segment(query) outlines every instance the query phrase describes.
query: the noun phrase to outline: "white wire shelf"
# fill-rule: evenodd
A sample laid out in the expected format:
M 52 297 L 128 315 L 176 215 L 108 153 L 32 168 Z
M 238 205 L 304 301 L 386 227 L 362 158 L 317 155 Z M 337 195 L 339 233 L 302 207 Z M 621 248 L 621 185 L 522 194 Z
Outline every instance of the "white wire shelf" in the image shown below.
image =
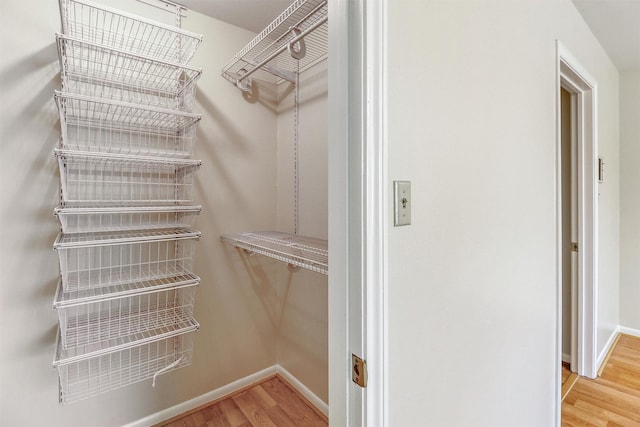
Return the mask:
M 62 348 L 60 336 L 58 336 L 57 348 L 53 366 L 58 369 L 59 379 L 60 402 L 67 404 L 88 398 L 138 382 L 149 379 L 155 382 L 156 376 L 191 364 L 193 348 L 193 332 L 200 326 L 194 319 L 190 323 L 173 325 L 157 335 L 143 334 L 126 340 L 116 339 L 66 350 Z
M 185 286 L 196 285 L 200 283 L 200 278 L 191 272 L 179 275 L 129 283 L 71 291 L 67 291 L 63 289 L 61 279 L 59 282 L 54 303 L 54 308 L 61 306 L 69 306 L 92 303 L 103 300 L 119 298 L 150 292 L 155 292 L 163 289 L 176 288 Z
M 296 266 L 327 275 L 328 271 L 328 244 L 326 240 L 275 231 L 266 231 L 262 232 L 250 232 L 226 235 L 222 236 L 222 240 L 231 245 L 248 251 L 253 252 Z
M 328 50 L 327 0 L 296 0 L 278 17 L 228 62 L 222 69 L 222 76 L 243 90 L 250 90 L 251 83 L 247 80 L 252 77 L 273 82 L 288 81 L 295 82 L 294 72 L 301 72 L 326 58 Z M 295 58 L 290 54 L 289 49 L 294 52 Z
M 192 201 L 192 190 L 195 173 L 202 163 L 198 160 L 153 158 L 149 157 L 90 153 L 56 149 L 55 154 L 58 160 L 61 183 L 61 202 L 63 206 L 91 205 L 96 206 L 135 206 L 173 204 L 186 204 Z
M 97 152 L 160 157 L 185 158 L 191 156 L 196 131 L 196 127 L 201 118 L 199 114 L 108 99 L 55 91 L 55 98 L 59 112 L 62 136 L 61 141 L 62 148 L 89 152 Z
M 179 324 L 188 324 L 193 318 L 193 310 L 197 283 L 171 288 L 159 289 L 151 288 L 142 293 L 119 296 L 107 295 L 104 299 L 88 302 L 70 301 L 63 296 L 63 287 L 59 286 L 54 305 L 58 313 L 61 335 L 62 347 L 66 349 L 93 344 L 111 339 L 128 337 L 133 335 L 161 330 Z
M 60 13 L 62 24 L 62 31 L 65 35 L 146 56 L 161 60 L 186 64 L 191 58 L 202 40 L 202 36 L 179 28 L 161 23 L 85 0 L 59 0 Z
M 169 62 L 161 61 L 147 57 L 62 35 L 56 34 L 63 90 L 67 92 L 173 109 L 192 111 L 194 104 L 196 82 L 201 74 L 201 70 Z
M 93 232 L 107 232 L 133 230 L 143 230 L 173 228 L 187 228 L 193 226 L 196 218 L 201 210 L 201 206 L 174 206 L 148 207 L 105 207 L 101 208 L 85 207 L 75 207 L 56 208 L 53 213 L 60 221 L 62 232 L 66 234 Z
M 169 229 L 130 232 L 100 233 L 59 234 L 53 246 L 58 254 L 63 291 L 67 292 L 91 290 L 97 288 L 118 286 L 153 280 L 160 280 L 192 274 L 195 244 L 202 234 L 198 231 L 186 229 Z

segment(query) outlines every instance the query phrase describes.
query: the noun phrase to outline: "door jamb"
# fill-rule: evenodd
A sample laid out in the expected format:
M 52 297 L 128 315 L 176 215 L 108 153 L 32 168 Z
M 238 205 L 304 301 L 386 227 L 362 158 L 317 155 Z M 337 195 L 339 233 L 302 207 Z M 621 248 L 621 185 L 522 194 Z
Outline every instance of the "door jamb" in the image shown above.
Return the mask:
M 560 86 L 564 87 L 577 96 L 578 178 L 578 240 L 579 244 L 578 261 L 578 375 L 595 378 L 597 370 L 596 347 L 597 317 L 597 234 L 598 217 L 596 192 L 597 132 L 597 82 L 561 42 L 557 40 L 556 117 L 556 271 L 557 305 L 556 309 L 557 329 L 556 343 L 557 349 L 556 374 L 557 410 L 556 418 L 559 426 L 561 402 L 560 394 L 562 351 L 562 289 L 561 182 L 561 133 L 559 116 L 560 106 Z
M 388 426 L 387 359 L 387 261 L 386 238 L 388 194 L 386 160 L 386 22 L 387 0 L 368 2 L 364 0 L 333 0 L 329 12 L 329 48 L 331 55 L 328 72 L 329 84 L 329 162 L 332 172 L 329 176 L 329 246 L 331 266 L 329 270 L 329 424 L 353 426 Z M 368 385 L 362 390 L 351 381 L 351 352 L 367 360 Z

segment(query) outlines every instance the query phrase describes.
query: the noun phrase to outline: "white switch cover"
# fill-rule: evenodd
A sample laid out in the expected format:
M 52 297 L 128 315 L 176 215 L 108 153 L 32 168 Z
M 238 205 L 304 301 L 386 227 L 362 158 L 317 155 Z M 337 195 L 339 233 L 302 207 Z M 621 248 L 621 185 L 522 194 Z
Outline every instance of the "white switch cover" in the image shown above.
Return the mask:
M 410 181 L 394 181 L 394 226 L 411 225 L 411 185 Z

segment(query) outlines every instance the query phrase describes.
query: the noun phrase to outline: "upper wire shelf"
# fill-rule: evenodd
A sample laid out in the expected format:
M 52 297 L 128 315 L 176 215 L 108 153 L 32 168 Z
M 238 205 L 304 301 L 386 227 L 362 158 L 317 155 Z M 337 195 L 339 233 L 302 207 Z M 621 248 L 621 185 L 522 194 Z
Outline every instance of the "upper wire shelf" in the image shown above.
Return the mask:
M 266 231 L 264 232 L 248 232 L 221 236 L 222 240 L 231 245 L 248 251 L 253 252 L 299 267 L 327 275 L 328 271 L 328 244 L 326 240 L 275 231 Z
M 188 111 L 193 110 L 196 83 L 201 74 L 201 70 L 170 62 L 163 61 L 67 36 L 56 34 L 63 90 L 68 92 L 160 107 Z
M 196 126 L 202 115 L 183 111 L 173 110 L 114 100 L 56 91 L 54 96 L 58 107 L 62 133 L 61 144 L 62 148 L 82 151 L 183 158 L 191 155 L 196 132 Z
M 251 86 L 250 76 L 273 82 L 286 81 L 295 82 L 295 73 L 303 71 L 327 57 L 328 47 L 327 0 L 296 0 L 280 15 L 227 63 L 222 70 L 222 76 L 245 91 L 249 91 Z
M 160 60 L 186 64 L 192 57 L 202 40 L 202 36 L 179 28 L 151 20 L 86 0 L 59 0 L 62 29 L 64 34 L 86 41 L 100 44 Z

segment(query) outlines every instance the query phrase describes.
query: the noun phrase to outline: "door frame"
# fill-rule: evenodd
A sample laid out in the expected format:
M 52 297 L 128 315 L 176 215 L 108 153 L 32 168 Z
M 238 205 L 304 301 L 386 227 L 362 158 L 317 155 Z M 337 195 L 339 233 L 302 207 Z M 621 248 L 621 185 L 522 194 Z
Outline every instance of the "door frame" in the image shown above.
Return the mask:
M 329 419 L 330 425 L 345 425 L 351 427 L 388 425 L 387 360 L 387 242 L 388 212 L 386 114 L 386 22 L 387 0 L 372 2 L 364 0 L 331 0 L 329 10 L 329 166 L 329 249 L 331 266 L 329 270 Z M 367 388 L 361 388 L 351 381 L 351 353 L 366 359 L 368 376 Z
M 560 401 L 562 349 L 562 227 L 561 204 L 562 200 L 561 181 L 561 137 L 560 114 L 560 88 L 564 87 L 576 97 L 575 110 L 577 138 L 577 157 L 578 239 L 577 333 L 577 374 L 591 378 L 595 378 L 597 374 L 596 336 L 597 328 L 597 245 L 598 210 L 597 206 L 597 82 L 561 42 L 557 40 L 556 83 L 556 260 L 557 312 L 557 334 L 556 338 L 557 352 L 556 368 L 557 372 L 557 419 L 559 424 L 561 405 Z

